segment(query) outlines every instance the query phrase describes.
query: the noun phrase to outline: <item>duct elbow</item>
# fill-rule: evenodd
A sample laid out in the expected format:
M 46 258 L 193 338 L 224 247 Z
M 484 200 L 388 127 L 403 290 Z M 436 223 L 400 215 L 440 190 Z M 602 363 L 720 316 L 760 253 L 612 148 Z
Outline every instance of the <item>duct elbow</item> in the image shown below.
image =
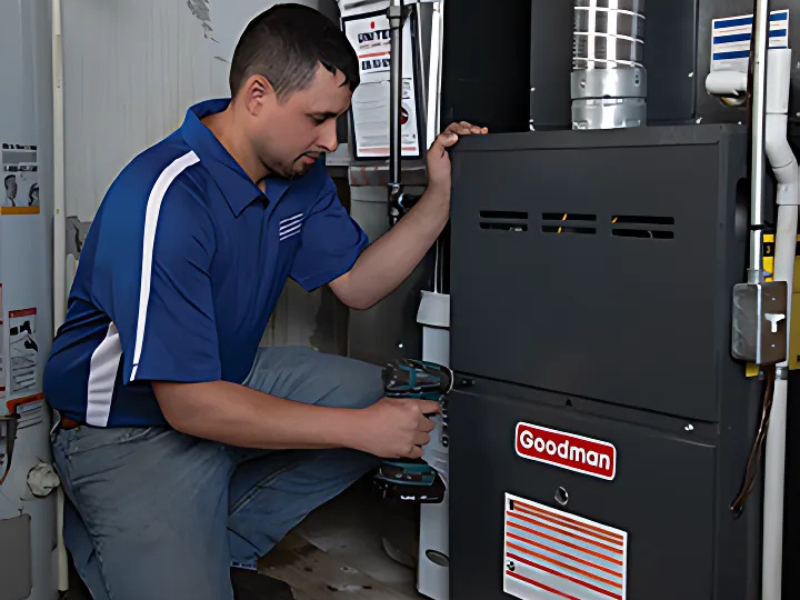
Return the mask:
M 723 70 L 721 71 L 711 71 L 708 75 L 706 79 L 705 85 L 707 93 L 714 96 L 738 98 L 744 97 L 747 87 L 747 74 L 743 72 L 731 70 Z
M 780 206 L 785 205 L 796 206 L 800 205 L 800 172 L 797 161 L 787 138 L 787 128 L 788 118 L 786 114 L 767 114 L 765 121 L 765 151 L 766 155 L 778 184 L 776 203 Z
M 800 175 L 798 171 L 798 164 L 787 138 L 787 132 L 788 118 L 786 114 L 767 114 L 765 120 L 765 153 L 772 169 L 779 184 L 787 185 L 796 184 Z

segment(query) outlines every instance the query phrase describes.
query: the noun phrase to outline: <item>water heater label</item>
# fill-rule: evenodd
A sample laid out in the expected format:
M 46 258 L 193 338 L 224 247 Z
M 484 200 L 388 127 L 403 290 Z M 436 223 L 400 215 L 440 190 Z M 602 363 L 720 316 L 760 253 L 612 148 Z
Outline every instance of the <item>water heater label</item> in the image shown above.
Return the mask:
M 521 422 L 516 427 L 515 445 L 518 456 L 584 474 L 612 481 L 616 474 L 616 448 L 613 444 Z

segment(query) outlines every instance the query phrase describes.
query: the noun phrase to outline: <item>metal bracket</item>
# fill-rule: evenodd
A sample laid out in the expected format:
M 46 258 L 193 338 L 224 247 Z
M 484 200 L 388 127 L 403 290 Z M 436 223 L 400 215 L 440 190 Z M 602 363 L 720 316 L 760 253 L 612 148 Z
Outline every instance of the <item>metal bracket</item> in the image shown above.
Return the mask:
M 733 296 L 732 342 L 732 354 L 734 358 L 747 361 L 761 366 L 778 364 L 787 357 L 788 335 L 786 317 L 788 310 L 788 291 L 786 282 L 765 282 L 763 283 L 745 283 L 734 285 Z

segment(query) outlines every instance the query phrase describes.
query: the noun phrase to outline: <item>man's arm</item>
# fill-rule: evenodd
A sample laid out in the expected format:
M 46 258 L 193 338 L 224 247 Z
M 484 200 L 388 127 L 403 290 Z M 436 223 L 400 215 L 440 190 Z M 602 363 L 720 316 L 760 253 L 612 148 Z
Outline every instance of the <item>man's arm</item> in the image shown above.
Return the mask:
M 153 388 L 165 417 L 172 427 L 184 433 L 240 447 L 271 449 L 300 449 L 352 447 L 358 438 L 359 422 L 363 416 L 359 411 L 315 406 L 287 400 L 232 383 L 216 381 L 204 383 L 187 384 L 166 382 L 153 382 Z
M 394 290 L 409 276 L 438 238 L 449 219 L 451 182 L 451 167 L 447 149 L 456 143 L 460 135 L 480 134 L 487 133 L 486 129 L 462 122 L 450 125 L 435 141 L 428 152 L 428 185 L 425 192 L 417 203 L 394 227 L 364 250 L 350 270 L 330 283 L 330 287 L 343 303 L 353 309 L 368 309 Z
M 421 457 L 421 446 L 427 443 L 434 423 L 424 415 L 439 411 L 439 403 L 428 401 L 385 399 L 366 409 L 332 408 L 306 404 L 273 396 L 238 384 L 217 381 L 191 384 L 153 381 L 153 388 L 164 416 L 173 428 L 189 435 L 240 447 L 264 449 L 320 449 L 346 447 L 387 458 Z
M 101 221 L 92 281 L 94 297 L 113 321 L 122 351 L 122 385 L 151 385 L 168 424 L 187 434 L 242 447 L 269 449 L 347 447 L 386 457 L 418 456 L 432 426 L 422 413 L 438 411 L 438 404 L 384 399 L 367 409 L 331 409 L 278 398 L 224 380 L 210 267 L 216 248 L 216 232 L 200 191 L 191 181 L 178 177 L 168 188 L 161 203 L 150 250 L 150 260 L 141 268 L 142 258 L 129 250 L 138 246 L 148 250 L 141 234 L 150 226 L 145 215 L 137 228 L 126 217 Z
M 413 271 L 440 235 L 449 218 L 450 188 L 435 188 L 429 185 L 417 204 L 387 232 L 364 250 L 350 271 L 330 283 L 330 287 L 343 303 L 352 309 L 368 309 L 396 289 Z

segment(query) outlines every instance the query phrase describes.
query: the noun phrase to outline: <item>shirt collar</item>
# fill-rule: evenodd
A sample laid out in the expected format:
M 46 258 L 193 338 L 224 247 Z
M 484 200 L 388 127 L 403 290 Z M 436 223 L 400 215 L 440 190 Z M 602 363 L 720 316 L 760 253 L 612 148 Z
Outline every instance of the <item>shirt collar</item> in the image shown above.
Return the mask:
M 204 101 L 189 108 L 181 128 L 181 134 L 189 146 L 198 156 L 205 167 L 220 187 L 232 211 L 237 216 L 254 201 L 261 200 L 265 197 L 274 205 L 279 201 L 291 186 L 291 181 L 277 177 L 268 177 L 265 181 L 265 194 L 260 190 L 214 135 L 200 120 L 207 116 L 225 110 L 231 101 L 227 98 Z

